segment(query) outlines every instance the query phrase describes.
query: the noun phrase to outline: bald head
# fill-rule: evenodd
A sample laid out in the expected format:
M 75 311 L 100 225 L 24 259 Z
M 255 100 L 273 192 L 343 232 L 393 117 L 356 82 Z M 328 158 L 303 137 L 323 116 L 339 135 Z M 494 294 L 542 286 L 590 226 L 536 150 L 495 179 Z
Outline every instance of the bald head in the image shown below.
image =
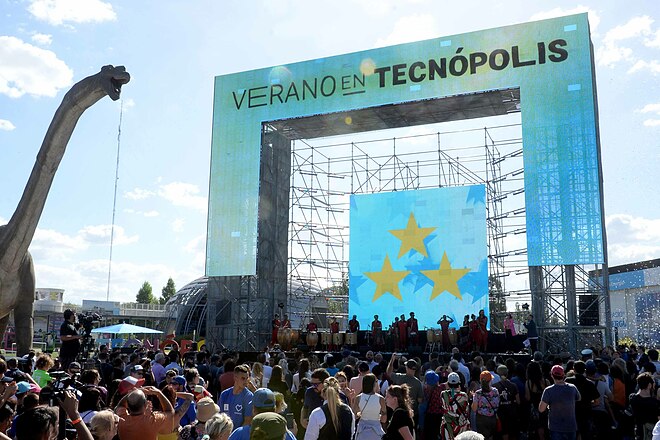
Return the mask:
M 139 389 L 136 389 L 129 394 L 127 398 L 127 404 L 129 413 L 134 414 L 139 414 L 143 412 L 146 405 L 147 400 L 145 395 L 143 391 Z

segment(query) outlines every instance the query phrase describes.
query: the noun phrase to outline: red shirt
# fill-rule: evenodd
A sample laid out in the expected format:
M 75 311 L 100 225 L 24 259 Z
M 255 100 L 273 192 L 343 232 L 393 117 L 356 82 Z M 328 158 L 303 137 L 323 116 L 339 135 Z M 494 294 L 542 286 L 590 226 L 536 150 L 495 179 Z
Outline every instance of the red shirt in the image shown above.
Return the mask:
M 404 334 L 405 336 L 407 329 L 407 322 L 401 320 L 397 323 L 399 334 Z
M 317 331 L 317 327 L 316 323 L 309 323 L 307 326 L 307 330 L 310 331 Z
M 333 333 L 338 333 L 339 331 L 339 324 L 338 322 L 334 322 L 330 324 L 330 332 Z
M 356 320 L 350 320 L 349 322 L 349 326 L 350 332 L 354 333 L 358 331 L 359 327 L 359 322 Z
M 291 324 L 290 320 L 283 320 L 281 323 L 281 328 L 291 328 Z
M 408 327 L 410 330 L 410 332 L 418 332 L 418 320 L 415 318 L 410 318 L 407 323 Z
M 280 323 L 279 319 L 273 319 L 272 323 L 273 329 L 278 329 L 280 327 Z

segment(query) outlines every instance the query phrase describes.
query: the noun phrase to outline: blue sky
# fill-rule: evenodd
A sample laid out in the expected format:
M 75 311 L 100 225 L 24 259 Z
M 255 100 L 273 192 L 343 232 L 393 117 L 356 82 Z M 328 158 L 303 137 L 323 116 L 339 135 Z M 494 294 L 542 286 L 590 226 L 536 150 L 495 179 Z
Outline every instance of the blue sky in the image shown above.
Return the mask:
M 660 15 L 656 1 L 621 2 L 617 1 L 552 2 L 524 1 L 476 2 L 441 2 L 436 0 L 258 1 L 229 2 L 203 1 L 0 0 L 0 224 L 6 222 L 14 211 L 51 118 L 65 93 L 73 83 L 99 70 L 104 64 L 125 65 L 133 78 L 123 91 L 123 115 L 114 254 L 110 299 L 131 302 L 143 281 L 149 280 L 158 294 L 170 275 L 179 287 L 203 274 L 211 130 L 213 79 L 216 75 L 276 65 L 579 12 L 589 11 L 597 63 L 597 79 L 610 261 L 612 265 L 660 257 L 660 209 L 657 170 L 660 158 Z M 106 98 L 83 114 L 56 176 L 31 248 L 35 260 L 38 286 L 65 288 L 65 300 L 105 299 L 120 105 Z

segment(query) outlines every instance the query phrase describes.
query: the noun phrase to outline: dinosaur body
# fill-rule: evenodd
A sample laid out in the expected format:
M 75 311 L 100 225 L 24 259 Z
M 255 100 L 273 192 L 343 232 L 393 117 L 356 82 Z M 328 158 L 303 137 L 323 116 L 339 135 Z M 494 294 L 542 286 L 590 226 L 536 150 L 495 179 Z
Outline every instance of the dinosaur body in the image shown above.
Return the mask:
M 100 72 L 84 79 L 74 85 L 64 97 L 52 120 L 38 154 L 36 161 L 25 189 L 17 207 L 8 224 L 0 227 L 0 334 L 4 334 L 10 314 L 13 310 L 16 328 L 17 355 L 27 354 L 31 346 L 33 334 L 33 305 L 35 293 L 35 280 L 33 264 L 28 249 L 33 237 L 55 174 L 63 156 L 67 145 L 78 120 L 84 111 L 106 95 L 115 100 L 119 99 L 121 86 L 130 80 L 130 76 L 123 67 L 104 66 Z

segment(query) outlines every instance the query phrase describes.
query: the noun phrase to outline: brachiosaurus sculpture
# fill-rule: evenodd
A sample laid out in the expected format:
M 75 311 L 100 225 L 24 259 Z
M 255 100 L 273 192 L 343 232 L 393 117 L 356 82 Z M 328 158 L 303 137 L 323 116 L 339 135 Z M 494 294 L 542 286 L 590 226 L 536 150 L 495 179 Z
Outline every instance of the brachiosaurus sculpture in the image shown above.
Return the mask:
M 12 309 L 16 328 L 17 355 L 26 354 L 31 349 L 33 334 L 33 305 L 35 294 L 35 278 L 32 258 L 28 251 L 45 204 L 46 199 L 54 177 L 72 133 L 80 117 L 85 110 L 107 95 L 113 100 L 119 99 L 122 85 L 129 82 L 130 76 L 123 66 L 114 67 L 109 65 L 103 67 L 99 73 L 88 77 L 75 84 L 65 95 L 52 120 L 37 156 L 36 161 L 20 201 L 8 224 L 0 227 L 0 335 L 4 334 Z

